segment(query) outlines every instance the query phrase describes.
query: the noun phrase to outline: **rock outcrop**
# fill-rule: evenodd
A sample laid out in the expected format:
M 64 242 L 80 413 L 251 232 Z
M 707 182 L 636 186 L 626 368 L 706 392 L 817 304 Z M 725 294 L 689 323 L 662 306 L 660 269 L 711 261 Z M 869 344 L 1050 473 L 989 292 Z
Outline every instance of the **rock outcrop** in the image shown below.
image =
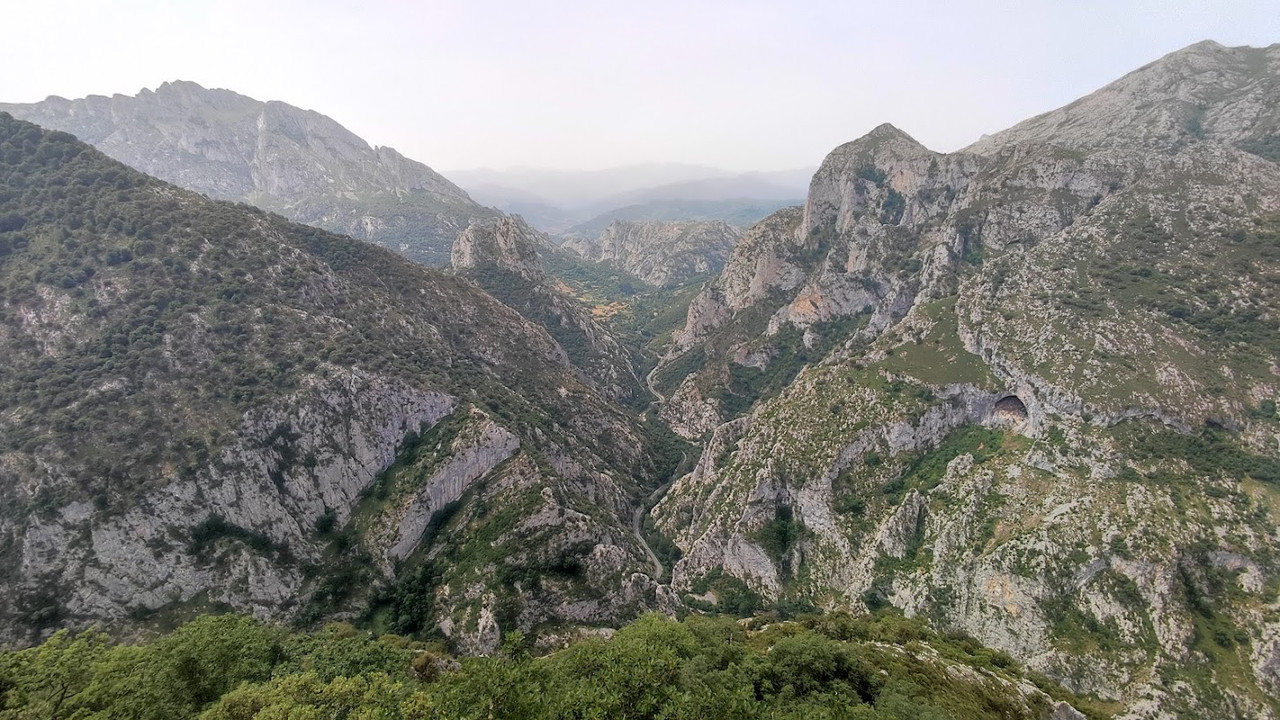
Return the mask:
M 482 269 L 491 267 L 512 273 L 532 282 L 541 282 L 547 279 L 538 256 L 538 247 L 544 241 L 539 233 L 530 227 L 518 215 L 494 220 L 477 221 L 468 226 L 456 239 L 451 249 L 451 264 L 454 269 L 462 271 Z
M 587 260 L 607 264 L 632 275 L 655 287 L 673 287 L 720 271 L 730 253 L 741 237 L 738 231 L 724 222 L 714 221 L 613 221 L 597 238 L 568 236 L 561 246 L 572 250 Z

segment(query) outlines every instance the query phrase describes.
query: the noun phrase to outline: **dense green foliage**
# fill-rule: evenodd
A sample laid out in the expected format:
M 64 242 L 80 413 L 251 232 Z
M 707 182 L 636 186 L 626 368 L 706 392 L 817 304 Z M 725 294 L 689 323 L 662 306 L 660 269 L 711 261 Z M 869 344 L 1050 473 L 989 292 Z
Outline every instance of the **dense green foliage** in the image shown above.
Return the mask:
M 46 718 L 50 720 L 103 718 L 240 720 L 278 718 L 838 718 L 914 720 L 941 718 L 1039 718 L 1064 691 L 1041 679 L 1031 678 L 1043 689 L 1024 696 L 1014 683 L 1027 681 L 1009 657 L 982 647 L 967 637 L 941 637 L 918 622 L 891 615 L 859 618 L 837 615 L 753 628 L 731 620 L 695 616 L 681 622 L 650 614 L 606 639 L 586 639 L 543 658 L 530 657 L 520 636 L 509 636 L 503 657 L 454 659 L 432 646 L 389 635 L 374 638 L 339 623 L 314 634 L 291 633 L 238 616 L 205 616 L 147 644 L 116 644 L 100 631 L 58 632 L 38 647 L 0 655 L 0 719 Z
M 772 354 L 767 365 L 762 368 L 739 365 L 728 360 L 722 360 L 720 365 L 728 375 L 728 381 L 715 387 L 710 394 L 719 400 L 722 411 L 727 418 L 742 415 L 761 399 L 775 396 L 790 384 L 805 366 L 822 358 L 866 323 L 866 314 L 857 315 L 816 323 L 809 329 L 817 340 L 811 345 L 805 345 L 805 331 L 793 325 L 786 325 L 769 340 L 768 347 Z
M 600 338 L 595 338 L 588 308 L 577 300 L 553 289 L 546 284 L 532 280 L 512 271 L 491 264 L 467 270 L 465 275 L 488 293 L 526 318 L 545 329 L 565 351 L 569 361 L 589 376 L 607 382 L 615 378 L 622 379 L 620 385 L 625 397 L 645 396 L 638 380 L 625 367 L 628 355 L 622 348 L 608 345 Z
M 1241 448 L 1233 438 L 1221 429 L 1208 427 L 1197 434 L 1184 434 L 1168 430 L 1136 426 L 1129 429 L 1132 436 L 1136 460 L 1183 461 L 1196 473 L 1215 478 L 1221 474 L 1238 481 L 1248 477 L 1280 486 L 1280 459 L 1253 453 Z

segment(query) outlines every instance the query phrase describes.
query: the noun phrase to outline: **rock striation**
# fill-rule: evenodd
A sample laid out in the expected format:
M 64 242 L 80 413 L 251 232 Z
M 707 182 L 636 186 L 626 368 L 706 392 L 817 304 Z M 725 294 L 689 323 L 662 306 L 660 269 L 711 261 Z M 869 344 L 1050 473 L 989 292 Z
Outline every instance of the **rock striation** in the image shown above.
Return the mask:
M 542 282 L 547 279 L 538 256 L 538 247 L 546 238 L 528 225 L 518 215 L 494 220 L 472 222 L 456 239 L 451 250 L 451 265 L 456 270 L 464 271 L 491 268 L 515 274 L 529 281 Z

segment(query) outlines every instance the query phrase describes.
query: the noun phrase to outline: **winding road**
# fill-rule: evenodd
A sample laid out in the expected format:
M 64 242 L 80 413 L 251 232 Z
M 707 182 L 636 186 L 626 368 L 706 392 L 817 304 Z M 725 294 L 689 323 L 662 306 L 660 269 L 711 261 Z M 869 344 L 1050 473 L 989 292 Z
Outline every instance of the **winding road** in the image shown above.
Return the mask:
M 645 498 L 641 505 L 636 508 L 633 514 L 632 523 L 633 532 L 647 555 L 654 570 L 654 577 L 661 580 L 664 570 L 661 562 L 645 539 L 643 532 L 643 521 L 645 513 L 651 509 L 679 477 L 688 459 L 687 453 L 682 452 L 682 458 L 667 482 L 657 488 Z
M 664 357 L 652 368 L 646 376 L 645 381 L 648 390 L 655 398 L 653 405 L 659 405 L 666 401 L 666 396 L 655 389 L 654 382 L 654 375 L 661 369 L 666 358 Z
M 644 515 L 655 505 L 681 474 L 688 460 L 687 453 L 682 452 L 682 459 L 666 482 L 650 493 L 634 511 L 632 521 L 632 530 L 652 565 L 655 579 L 660 580 L 665 571 L 662 564 L 644 537 L 643 530 Z M 658 409 L 666 401 L 666 397 L 654 387 L 654 376 L 666 359 L 665 355 L 646 375 L 645 382 L 648 390 L 655 398 L 646 411 Z

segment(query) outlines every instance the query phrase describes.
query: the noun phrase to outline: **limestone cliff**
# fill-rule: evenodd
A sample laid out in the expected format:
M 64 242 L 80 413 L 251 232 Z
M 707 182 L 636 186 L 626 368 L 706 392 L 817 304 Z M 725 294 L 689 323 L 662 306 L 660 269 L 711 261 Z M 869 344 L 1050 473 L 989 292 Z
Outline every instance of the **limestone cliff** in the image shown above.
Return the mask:
M 451 251 L 451 265 L 456 270 L 472 270 L 489 267 L 516 274 L 530 281 L 539 282 L 545 281 L 546 276 L 538 257 L 538 247 L 544 240 L 537 231 L 528 226 L 518 215 L 495 220 L 473 222 L 456 238 Z

